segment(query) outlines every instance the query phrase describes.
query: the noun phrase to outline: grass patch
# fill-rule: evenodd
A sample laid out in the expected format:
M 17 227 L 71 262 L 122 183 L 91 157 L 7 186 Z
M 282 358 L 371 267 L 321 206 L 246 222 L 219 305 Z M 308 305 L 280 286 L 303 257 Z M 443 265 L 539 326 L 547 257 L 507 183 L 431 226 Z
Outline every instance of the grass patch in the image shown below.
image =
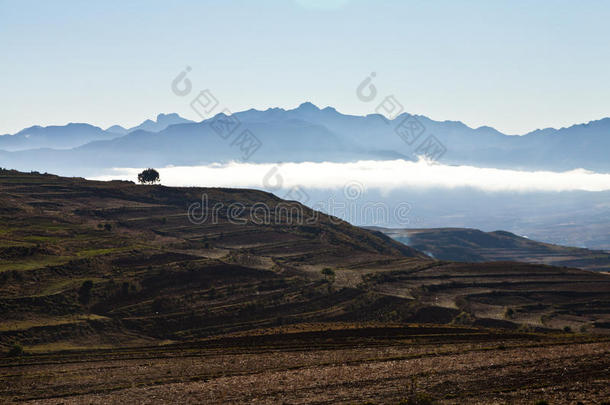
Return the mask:
M 43 268 L 48 266 L 52 266 L 65 264 L 74 258 L 73 257 L 67 256 L 40 256 L 38 257 L 25 259 L 23 260 L 15 260 L 10 263 L 0 264 L 0 272 L 16 270 L 14 271 L 25 271 Z
M 30 242 L 38 242 L 38 243 L 42 242 L 46 243 L 51 242 L 55 242 L 59 241 L 65 237 L 53 236 L 29 235 L 31 236 L 26 236 L 21 238 L 24 240 Z
M 104 282 L 108 280 L 101 278 L 83 277 L 81 278 L 73 278 L 59 281 L 51 284 L 47 286 L 39 293 L 33 296 L 46 296 L 59 293 L 72 288 L 76 288 L 81 285 L 84 281 L 89 280 L 93 281 L 95 283 Z
M 0 324 L 0 332 L 25 330 L 36 327 L 53 326 L 83 322 L 89 320 L 110 319 L 101 315 L 89 314 L 83 314 L 81 315 L 73 315 L 54 317 L 37 318 L 25 320 L 5 321 Z
M 37 354 L 62 351 L 83 350 L 92 350 L 113 349 L 119 347 L 119 345 L 112 345 L 108 344 L 104 345 L 97 344 L 92 345 L 80 344 L 69 342 L 56 342 L 52 343 L 42 344 L 36 345 L 24 346 L 24 348 L 28 353 Z
M 9 247 L 30 247 L 35 246 L 35 244 L 22 241 L 14 240 L 7 240 L 4 239 L 0 240 L 0 248 Z
M 16 228 L 0 227 L 0 235 L 4 235 L 9 233 L 13 231 Z
M 130 250 L 133 247 L 129 246 L 124 247 L 106 248 L 82 250 L 76 253 L 77 257 L 82 258 L 86 258 L 104 255 L 112 253 L 116 253 Z

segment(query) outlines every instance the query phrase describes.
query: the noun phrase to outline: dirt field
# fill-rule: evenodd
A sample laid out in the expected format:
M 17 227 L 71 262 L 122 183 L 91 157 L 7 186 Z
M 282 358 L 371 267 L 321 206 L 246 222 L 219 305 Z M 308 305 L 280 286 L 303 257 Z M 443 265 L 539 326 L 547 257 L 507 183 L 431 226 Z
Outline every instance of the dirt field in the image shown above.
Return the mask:
M 552 404 L 601 404 L 610 397 L 610 340 L 582 336 L 509 333 L 475 328 L 421 327 L 335 326 L 331 328 L 313 325 L 294 330 L 272 330 L 256 336 L 245 334 L 178 346 L 108 351 L 94 351 L 26 356 L 18 359 L 3 359 L 0 364 L 0 403 L 60 404 L 257 403 L 265 404 L 288 403 L 344 403 L 349 404 L 382 403 L 513 404 L 533 404 L 542 399 Z M 417 398 L 422 402 L 405 402 Z

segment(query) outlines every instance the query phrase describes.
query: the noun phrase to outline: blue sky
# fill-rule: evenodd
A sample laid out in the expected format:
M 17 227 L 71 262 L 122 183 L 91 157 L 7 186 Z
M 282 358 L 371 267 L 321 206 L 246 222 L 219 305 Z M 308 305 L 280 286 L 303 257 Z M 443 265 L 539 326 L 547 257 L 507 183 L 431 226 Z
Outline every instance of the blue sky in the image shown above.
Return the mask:
M 371 72 L 377 73 L 374 82 L 381 96 L 394 94 L 408 112 L 426 115 L 436 120 L 461 120 L 471 126 L 489 125 L 508 133 L 523 133 L 540 127 L 559 127 L 610 116 L 610 53 L 607 46 L 610 35 L 610 1 L 411 1 L 317 0 L 180 2 L 140 1 L 0 1 L 0 133 L 12 133 L 28 126 L 87 122 L 104 127 L 114 124 L 132 126 L 161 112 L 177 112 L 189 118 L 197 118 L 190 109 L 188 97 L 178 97 L 170 91 L 170 83 L 185 66 L 193 67 L 189 75 L 195 90 L 210 88 L 224 106 L 234 111 L 251 108 L 294 107 L 307 99 L 322 107 L 330 104 L 342 112 L 358 114 L 372 113 L 377 105 L 360 101 L 355 94 L 356 87 Z

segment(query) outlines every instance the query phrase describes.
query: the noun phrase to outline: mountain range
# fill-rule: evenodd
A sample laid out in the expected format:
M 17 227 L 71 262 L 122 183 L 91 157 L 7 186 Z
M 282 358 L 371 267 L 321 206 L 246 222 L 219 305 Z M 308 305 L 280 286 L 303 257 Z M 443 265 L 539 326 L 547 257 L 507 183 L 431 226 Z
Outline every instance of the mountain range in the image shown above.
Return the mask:
M 533 170 L 548 170 L 561 171 L 581 168 L 601 172 L 610 172 L 610 162 L 605 151 L 610 150 L 610 118 L 559 129 L 547 128 L 519 136 L 504 134 L 490 127 L 471 128 L 459 121 L 436 121 L 421 115 L 400 114 L 392 120 L 377 114 L 358 116 L 343 114 L 331 107 L 321 109 L 307 101 L 294 109 L 271 108 L 263 111 L 251 109 L 227 116 L 222 113 L 201 122 L 193 122 L 174 114 L 160 114 L 156 121 L 148 120 L 130 129 L 115 125 L 105 130 L 88 124 L 70 124 L 63 126 L 31 127 L 12 135 L 0 136 L 0 166 L 23 170 L 39 170 L 82 175 L 84 170 L 93 168 L 191 165 L 246 160 L 251 162 L 304 161 L 343 161 L 400 159 L 414 160 L 421 154 L 446 164 Z
M 127 129 L 118 125 L 114 125 L 104 130 L 98 127 L 82 123 L 72 123 L 62 126 L 49 126 L 45 127 L 37 126 L 28 127 L 15 134 L 7 134 L 0 137 L 0 150 L 9 151 L 19 151 L 44 148 L 55 149 L 71 149 L 94 141 L 107 140 L 126 135 L 134 131 L 143 130 L 150 132 L 159 132 L 172 125 L 194 122 L 181 117 L 176 113 L 170 114 L 159 114 L 155 121 L 149 119 L 134 127 Z

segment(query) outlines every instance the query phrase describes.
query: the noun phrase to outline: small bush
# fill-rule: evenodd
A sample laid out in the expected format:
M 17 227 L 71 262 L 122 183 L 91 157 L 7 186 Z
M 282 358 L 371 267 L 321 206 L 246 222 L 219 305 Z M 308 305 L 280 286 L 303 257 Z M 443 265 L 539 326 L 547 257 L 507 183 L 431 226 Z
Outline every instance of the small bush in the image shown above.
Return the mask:
M 571 327 L 569 326 L 565 326 L 563 329 L 563 331 L 567 333 L 571 333 L 572 331 Z
M 335 272 L 330 268 L 324 268 L 321 272 L 323 275 L 331 277 L 335 275 Z
M 111 231 L 112 229 L 112 225 L 108 223 L 104 224 L 104 229 L 107 231 Z
M 142 289 L 140 284 L 137 281 L 129 282 L 126 281 L 121 284 L 119 291 L 117 293 L 118 296 L 122 296 L 125 297 L 130 296 L 130 295 L 139 293 Z
M 544 400 L 539 400 L 535 402 L 534 405 L 549 405 L 548 401 Z
M 91 280 L 87 280 L 82 283 L 82 284 L 78 292 L 79 300 L 79 301 L 83 306 L 87 306 L 89 303 L 91 299 L 91 291 L 93 287 L 93 283 Z
M 20 356 L 24 354 L 24 350 L 22 346 L 18 344 L 14 344 L 11 348 L 8 353 L 9 356 L 14 357 Z
M 334 282 L 335 278 L 335 272 L 333 269 L 329 268 L 324 268 L 321 272 L 321 273 L 325 278 L 327 282 L 331 284 Z
M 504 315 L 506 319 L 513 319 L 515 315 L 515 311 L 511 308 L 507 308 Z

